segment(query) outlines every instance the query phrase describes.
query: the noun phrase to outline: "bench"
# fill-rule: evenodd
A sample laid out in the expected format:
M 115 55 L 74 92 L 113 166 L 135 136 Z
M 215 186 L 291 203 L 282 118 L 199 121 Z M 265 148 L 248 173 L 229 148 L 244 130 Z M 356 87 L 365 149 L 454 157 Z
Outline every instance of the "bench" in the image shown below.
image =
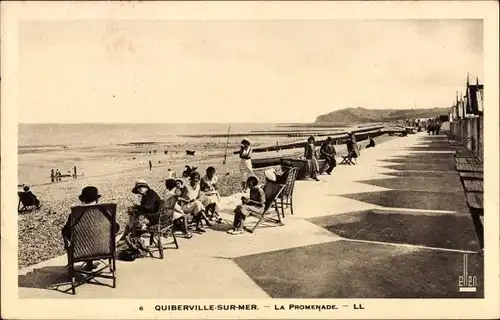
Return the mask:
M 465 175 L 464 172 L 460 172 L 460 176 L 464 189 L 467 203 L 475 228 L 481 249 L 485 248 L 484 247 L 484 228 L 483 224 L 482 217 L 484 217 L 484 194 L 483 196 L 484 189 L 482 176 L 482 172 L 480 178 L 478 173 L 473 173 L 467 172 Z
M 281 167 L 284 172 L 288 170 L 291 166 L 298 169 L 296 180 L 304 180 L 310 177 L 311 173 L 308 164 L 308 160 L 304 159 L 282 158 L 281 161 Z M 324 173 L 328 167 L 328 165 L 326 161 L 322 159 L 318 159 L 319 169 L 319 174 Z
M 456 163 L 456 167 L 457 171 L 462 172 L 467 172 L 482 173 L 483 171 L 483 165 L 474 164 L 466 163 Z
M 459 175 L 461 179 L 466 179 L 471 180 L 476 179 L 483 180 L 484 176 L 482 172 L 459 172 Z

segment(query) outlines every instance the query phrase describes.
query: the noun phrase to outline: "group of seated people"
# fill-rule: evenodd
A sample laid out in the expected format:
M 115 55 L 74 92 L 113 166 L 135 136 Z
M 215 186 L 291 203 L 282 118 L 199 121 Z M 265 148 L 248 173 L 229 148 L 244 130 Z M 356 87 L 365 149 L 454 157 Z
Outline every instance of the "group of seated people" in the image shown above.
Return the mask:
M 140 203 L 130 207 L 128 211 L 129 217 L 121 239 L 135 235 L 135 230 L 146 229 L 147 226 L 156 224 L 161 203 L 173 196 L 178 197 L 174 207 L 170 208 L 174 225 L 179 226 L 185 238 L 193 238 L 190 229 L 194 229 L 197 233 L 202 234 L 206 231 L 204 225 L 211 226 L 214 220 L 221 224 L 222 220 L 218 215 L 220 197 L 217 186 L 218 180 L 215 167 L 209 167 L 203 177 L 193 168 L 189 168 L 183 173 L 183 178 L 175 179 L 166 179 L 165 184 L 165 190 L 161 196 L 144 180 L 137 180 L 131 192 L 140 196 Z M 227 233 L 234 235 L 243 233 L 242 225 L 246 217 L 252 213 L 261 214 L 265 211 L 266 195 L 273 190 L 276 175 L 268 179 L 265 186 L 260 186 L 257 177 L 252 176 L 247 179 L 247 187 L 249 191 L 249 197 L 241 197 L 241 203 L 234 210 L 233 228 Z M 97 204 L 101 196 L 95 186 L 87 186 L 82 191 L 79 197 L 82 206 L 89 206 Z M 71 237 L 71 220 L 69 215 L 67 221 L 61 231 L 65 247 L 67 250 Z M 85 266 L 90 270 L 95 267 L 90 263 Z M 116 223 L 115 234 L 120 230 L 120 226 Z
M 177 201 L 174 207 L 170 208 L 173 212 L 174 223 L 182 226 L 182 230 L 185 238 L 191 238 L 192 234 L 189 231 L 189 222 L 193 223 L 196 231 L 199 233 L 205 233 L 204 224 L 211 226 L 213 219 L 218 217 L 218 203 L 220 199 L 217 187 L 217 180 L 216 171 L 214 167 L 209 167 L 203 177 L 195 170 L 190 169 L 184 173 L 182 179 L 167 179 L 165 182 L 165 190 L 161 198 L 157 192 L 152 189 L 145 180 L 138 180 L 133 188 L 132 192 L 140 196 L 140 205 L 133 206 L 129 212 L 129 221 L 126 227 L 125 234 L 141 225 L 144 229 L 147 224 L 154 224 L 162 200 L 166 200 L 173 196 L 178 196 Z M 147 222 L 143 220 L 140 218 L 146 218 Z

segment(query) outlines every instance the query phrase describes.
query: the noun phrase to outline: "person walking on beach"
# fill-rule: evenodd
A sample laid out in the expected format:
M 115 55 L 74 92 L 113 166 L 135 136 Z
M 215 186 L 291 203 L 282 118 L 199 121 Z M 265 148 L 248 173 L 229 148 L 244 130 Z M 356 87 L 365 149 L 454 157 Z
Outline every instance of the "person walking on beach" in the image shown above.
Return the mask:
M 152 169 L 152 162 L 153 161 L 149 160 L 149 167 L 151 171 Z
M 327 174 L 331 175 L 331 173 L 336 166 L 336 161 L 335 157 L 336 153 L 335 149 L 333 145 L 332 137 L 328 137 L 322 144 L 320 150 L 320 159 L 324 159 L 327 163 L 329 167 L 326 171 Z
M 54 182 L 55 180 L 55 176 L 54 169 L 51 169 L 51 182 Z
M 315 138 L 312 136 L 310 136 L 307 141 L 307 146 L 306 144 L 305 149 L 304 156 L 307 161 L 308 170 L 310 171 L 310 177 L 316 181 L 320 181 L 317 176 L 319 171 L 319 165 L 317 160 L 317 156 L 315 144 Z
M 56 174 L 55 172 L 56 180 L 57 181 L 61 181 L 61 174 L 59 170 L 57 168 L 56 170 Z
M 254 176 L 251 159 L 252 154 L 252 150 L 250 147 L 250 143 L 247 139 L 243 139 L 241 142 L 240 153 L 239 151 L 240 164 L 239 166 L 241 178 L 241 183 L 243 191 L 245 191 L 247 187 L 247 180 L 250 176 Z

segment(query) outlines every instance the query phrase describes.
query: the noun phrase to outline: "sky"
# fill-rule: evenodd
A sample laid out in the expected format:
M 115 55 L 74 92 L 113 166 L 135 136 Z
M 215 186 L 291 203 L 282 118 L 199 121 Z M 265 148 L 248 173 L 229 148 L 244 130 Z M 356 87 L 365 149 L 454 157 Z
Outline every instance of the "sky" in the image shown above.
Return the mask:
M 483 29 L 481 20 L 112 20 L 24 21 L 19 24 L 18 63 L 18 116 L 20 122 L 41 123 L 65 122 L 174 123 L 221 122 L 312 122 L 321 114 L 348 107 L 381 108 L 415 108 L 448 107 L 453 103 L 456 90 L 464 92 L 466 76 L 469 71 L 472 81 L 483 78 Z

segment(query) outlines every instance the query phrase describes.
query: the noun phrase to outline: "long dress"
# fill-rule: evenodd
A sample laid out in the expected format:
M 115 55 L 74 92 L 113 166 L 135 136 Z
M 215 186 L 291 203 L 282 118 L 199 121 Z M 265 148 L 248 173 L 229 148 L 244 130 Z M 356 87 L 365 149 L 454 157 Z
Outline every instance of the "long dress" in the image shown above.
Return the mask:
M 240 161 L 239 170 L 240 168 L 241 181 L 246 183 L 246 182 L 249 177 L 254 175 L 251 159 L 252 150 L 250 147 L 246 149 L 242 149 L 240 152 Z
M 348 138 L 346 142 L 346 143 L 348 154 L 350 154 L 352 158 L 356 158 L 358 157 L 358 153 L 356 151 L 356 143 L 352 138 Z
M 214 203 L 216 207 L 216 211 L 218 208 L 219 198 L 219 194 L 217 190 L 215 190 L 214 185 L 216 185 L 218 181 L 218 177 L 214 175 L 210 180 L 206 174 L 202 179 L 202 185 L 209 190 L 201 191 L 200 194 L 200 200 L 205 208 L 209 205 Z
M 308 171 L 316 173 L 319 171 L 319 165 L 317 159 L 316 151 L 315 149 L 315 145 L 311 143 L 308 143 L 305 148 L 305 157 L 307 160 Z

